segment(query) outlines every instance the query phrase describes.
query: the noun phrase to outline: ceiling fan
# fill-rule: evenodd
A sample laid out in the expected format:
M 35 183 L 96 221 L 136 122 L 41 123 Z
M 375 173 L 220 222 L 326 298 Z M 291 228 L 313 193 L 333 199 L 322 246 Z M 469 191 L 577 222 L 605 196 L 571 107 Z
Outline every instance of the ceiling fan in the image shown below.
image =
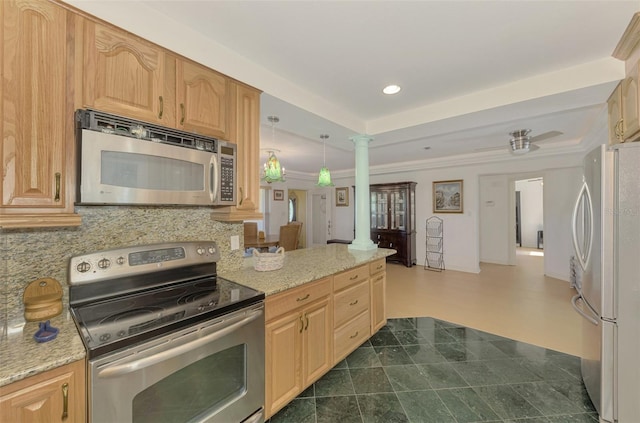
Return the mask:
M 529 129 L 520 129 L 518 130 L 514 130 L 508 134 L 512 137 L 509 141 L 509 151 L 515 155 L 522 155 L 540 148 L 536 145 L 534 143 L 540 142 L 562 134 L 560 131 L 549 131 L 533 137 L 528 134 L 532 131 Z M 490 147 L 492 148 L 479 149 L 475 151 L 485 151 L 502 149 L 505 147 Z

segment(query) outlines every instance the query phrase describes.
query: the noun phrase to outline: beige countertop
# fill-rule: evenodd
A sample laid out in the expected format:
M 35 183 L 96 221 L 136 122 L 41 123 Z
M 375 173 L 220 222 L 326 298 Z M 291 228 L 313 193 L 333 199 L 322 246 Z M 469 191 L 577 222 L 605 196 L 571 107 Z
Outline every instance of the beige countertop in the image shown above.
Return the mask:
M 329 244 L 329 245 L 286 252 L 282 268 L 274 271 L 260 272 L 253 269 L 253 258 L 245 258 L 245 265 L 242 269 L 235 271 L 220 273 L 220 276 L 238 283 L 264 292 L 266 296 L 272 295 L 285 290 L 368 263 L 395 254 L 395 250 L 381 248 L 369 251 L 348 250 L 348 245 L 342 244 Z
M 258 272 L 253 269 L 253 262 L 251 258 L 245 259 L 245 267 L 236 271 L 220 273 L 220 276 L 264 292 L 268 296 L 290 288 L 359 266 L 394 254 L 396 250 L 386 249 L 378 249 L 370 251 L 359 251 L 349 250 L 347 245 L 338 244 L 286 252 L 282 269 L 266 272 Z M 0 387 L 39 373 L 85 358 L 86 354 L 82 341 L 66 305 L 63 313 L 51 319 L 51 326 L 58 328 L 60 332 L 54 340 L 43 343 L 36 342 L 33 337 L 38 329 L 38 322 L 27 322 L 21 332 L 7 335 L 0 342 Z
M 86 354 L 84 346 L 67 307 L 65 307 L 62 314 L 50 319 L 51 325 L 60 330 L 55 339 L 42 343 L 35 342 L 33 335 L 39 330 L 38 322 L 27 322 L 21 332 L 7 335 L 0 342 L 0 387 L 11 383 L 78 360 L 84 359 Z

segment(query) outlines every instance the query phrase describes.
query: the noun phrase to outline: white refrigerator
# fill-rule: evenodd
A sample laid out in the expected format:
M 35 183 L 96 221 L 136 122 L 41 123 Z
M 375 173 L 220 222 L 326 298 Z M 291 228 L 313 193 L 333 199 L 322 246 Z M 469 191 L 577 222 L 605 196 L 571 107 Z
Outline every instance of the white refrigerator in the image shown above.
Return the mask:
M 575 310 L 582 315 L 582 334 L 583 352 L 581 362 L 582 377 L 589 395 L 603 422 L 635 423 L 640 422 L 640 142 L 608 146 L 600 146 L 585 157 L 583 180 L 573 213 L 572 228 L 576 267 L 576 288 L 579 293 L 571 299 Z

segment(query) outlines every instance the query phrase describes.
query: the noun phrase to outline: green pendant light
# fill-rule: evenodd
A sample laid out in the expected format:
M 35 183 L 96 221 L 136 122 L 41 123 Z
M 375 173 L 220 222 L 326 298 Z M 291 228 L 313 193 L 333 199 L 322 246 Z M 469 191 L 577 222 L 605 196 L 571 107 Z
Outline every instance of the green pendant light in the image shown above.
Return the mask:
M 334 186 L 334 184 L 331 180 L 330 172 L 326 166 L 326 139 L 330 136 L 326 134 L 323 134 L 319 136 L 323 141 L 323 167 L 320 169 L 317 186 L 322 187 Z
M 281 167 L 280 163 L 275 155 L 275 150 L 268 150 L 269 156 L 267 160 L 264 165 L 264 169 L 263 174 L 261 180 L 268 183 L 279 182 L 285 182 L 285 168 Z M 279 123 L 279 118 L 276 116 L 269 116 L 268 119 L 271 123 L 272 127 L 272 140 L 275 144 L 275 123 Z

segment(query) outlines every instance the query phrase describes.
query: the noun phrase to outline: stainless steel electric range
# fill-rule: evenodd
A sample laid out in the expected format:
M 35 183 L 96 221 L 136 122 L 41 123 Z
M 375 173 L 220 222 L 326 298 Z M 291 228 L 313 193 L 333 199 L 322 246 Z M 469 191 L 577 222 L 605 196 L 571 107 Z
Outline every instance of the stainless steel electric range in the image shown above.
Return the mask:
M 145 245 L 90 253 L 71 258 L 69 272 L 71 313 L 82 336 L 88 355 L 89 416 L 92 422 L 264 422 L 264 294 L 216 276 L 216 265 L 221 255 L 214 241 L 201 241 Z

